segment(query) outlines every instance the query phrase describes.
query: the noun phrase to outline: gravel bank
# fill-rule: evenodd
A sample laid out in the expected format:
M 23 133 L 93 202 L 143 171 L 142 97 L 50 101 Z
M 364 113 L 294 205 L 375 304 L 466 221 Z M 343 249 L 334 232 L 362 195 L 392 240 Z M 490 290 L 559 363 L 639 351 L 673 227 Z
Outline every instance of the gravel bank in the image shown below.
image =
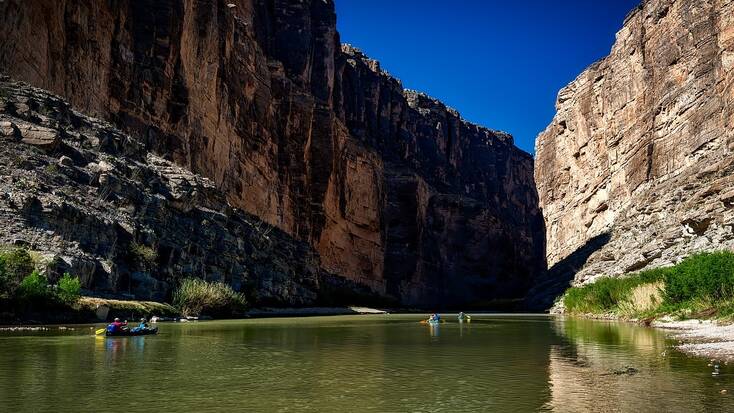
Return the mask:
M 305 308 L 264 308 L 252 309 L 245 314 L 249 317 L 257 318 L 264 317 L 289 317 L 312 316 L 346 315 L 369 314 L 386 314 L 387 312 L 382 310 L 365 307 L 307 307 Z
M 695 320 L 675 321 L 668 319 L 663 319 L 651 323 L 654 327 L 672 331 L 675 338 L 680 341 L 678 348 L 683 352 L 697 356 L 705 357 L 713 359 L 729 361 L 734 361 L 734 324 L 723 324 L 708 320 Z

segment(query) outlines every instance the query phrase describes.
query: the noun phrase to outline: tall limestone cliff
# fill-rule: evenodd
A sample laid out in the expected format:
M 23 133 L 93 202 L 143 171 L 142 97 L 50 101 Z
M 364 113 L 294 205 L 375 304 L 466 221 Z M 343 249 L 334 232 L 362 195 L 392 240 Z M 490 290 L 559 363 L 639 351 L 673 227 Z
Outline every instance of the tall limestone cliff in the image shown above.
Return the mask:
M 405 304 L 462 304 L 522 296 L 533 275 L 544 267 L 544 229 L 533 178 L 533 159 L 515 147 L 511 136 L 465 122 L 457 112 L 424 95 L 408 91 L 355 48 L 340 45 L 333 0 L 140 0 L 90 1 L 7 0 L 0 3 L 0 71 L 63 96 L 83 112 L 106 119 L 124 131 L 138 137 L 156 154 L 211 180 L 231 204 L 263 220 L 316 250 L 321 270 Z
M 726 0 L 647 0 L 628 15 L 609 56 L 594 64 L 558 94 L 556 117 L 536 141 L 536 178 L 541 206 L 546 221 L 547 259 L 552 275 L 561 281 L 583 282 L 604 275 L 613 276 L 648 268 L 672 264 L 696 251 L 723 249 L 734 247 L 734 55 L 734 2 Z
M 172 289 L 183 277 L 196 277 L 223 281 L 246 293 L 250 302 L 256 305 L 310 305 L 331 300 L 329 274 L 319 271 L 319 258 L 309 246 L 247 214 L 230 207 L 213 183 L 147 151 L 139 140 L 123 133 L 104 122 L 77 112 L 65 101 L 42 90 L 0 75 L 0 245 L 4 248 L 10 245 L 26 247 L 36 252 L 39 261 L 46 264 L 46 275 L 55 283 L 66 271 L 79 277 L 84 288 L 98 295 L 157 300 L 167 300 Z M 355 293 L 360 292 L 359 286 L 345 285 Z M 362 292 L 366 299 L 371 294 L 363 288 Z

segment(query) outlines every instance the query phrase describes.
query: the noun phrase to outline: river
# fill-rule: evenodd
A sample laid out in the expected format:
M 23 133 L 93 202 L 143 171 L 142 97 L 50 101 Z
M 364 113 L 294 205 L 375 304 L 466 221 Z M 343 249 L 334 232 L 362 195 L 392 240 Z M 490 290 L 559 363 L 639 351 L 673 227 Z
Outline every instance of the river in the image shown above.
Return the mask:
M 623 412 L 734 412 L 734 368 L 722 364 L 719 376 L 714 376 L 708 360 L 689 357 L 673 349 L 674 342 L 662 331 L 622 323 L 521 315 L 477 315 L 470 324 L 460 324 L 445 314 L 446 323 L 436 327 L 420 324 L 415 315 L 377 315 L 197 322 L 193 323 L 161 323 L 158 336 L 126 338 L 93 337 L 94 326 L 51 327 L 40 331 L 0 331 L 0 404 L 6 412 L 104 411 L 109 412 L 177 411 L 186 412 L 231 411 L 262 412 Z

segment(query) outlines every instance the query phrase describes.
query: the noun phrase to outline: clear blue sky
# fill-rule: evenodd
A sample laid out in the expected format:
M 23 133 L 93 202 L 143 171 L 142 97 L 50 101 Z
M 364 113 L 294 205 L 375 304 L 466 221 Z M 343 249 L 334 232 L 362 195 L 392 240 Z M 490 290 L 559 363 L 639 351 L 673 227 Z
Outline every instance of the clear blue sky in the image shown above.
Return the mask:
M 486 0 L 335 0 L 339 30 L 342 42 L 354 44 L 369 56 L 380 61 L 383 68 L 402 81 L 404 87 L 423 91 L 460 111 L 465 118 L 475 123 L 514 134 L 517 146 L 533 154 L 535 138 L 552 120 L 557 92 L 576 77 L 584 68 L 608 54 L 627 13 L 639 4 L 639 0 L 536 0 L 514 1 Z

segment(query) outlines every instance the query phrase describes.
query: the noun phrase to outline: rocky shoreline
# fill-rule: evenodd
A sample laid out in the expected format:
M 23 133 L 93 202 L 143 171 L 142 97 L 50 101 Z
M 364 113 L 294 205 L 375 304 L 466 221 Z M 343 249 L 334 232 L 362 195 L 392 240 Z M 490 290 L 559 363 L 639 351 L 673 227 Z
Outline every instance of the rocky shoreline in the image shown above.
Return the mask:
M 734 323 L 722 323 L 712 320 L 700 320 L 696 319 L 680 321 L 675 321 L 671 319 L 661 319 L 651 323 L 652 327 L 672 332 L 673 337 L 678 340 L 677 349 L 690 355 L 709 358 L 715 360 L 730 362 L 734 361 Z

